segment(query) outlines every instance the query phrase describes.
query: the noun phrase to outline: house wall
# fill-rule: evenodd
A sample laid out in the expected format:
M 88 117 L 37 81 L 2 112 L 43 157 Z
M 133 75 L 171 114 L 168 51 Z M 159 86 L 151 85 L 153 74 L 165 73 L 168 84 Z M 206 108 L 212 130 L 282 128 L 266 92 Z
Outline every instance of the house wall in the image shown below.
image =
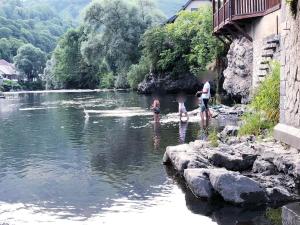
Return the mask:
M 211 1 L 207 0 L 195 0 L 193 1 L 189 4 L 185 10 L 188 11 L 190 11 L 194 8 L 199 8 L 204 5 L 210 5 L 212 4 Z
M 298 3 L 298 12 L 296 18 L 291 15 L 289 7 L 288 7 L 283 0 L 281 24 L 282 29 L 281 32 L 281 70 L 280 93 L 280 123 L 275 127 L 274 134 L 275 138 L 300 150 L 300 70 L 300 7 L 300 0 Z
M 280 31 L 280 10 L 278 10 L 265 16 L 261 18 L 255 19 L 252 23 L 251 28 L 249 31 L 250 36 L 253 38 L 253 64 L 252 87 L 252 92 L 255 92 L 255 90 L 263 79 L 262 75 L 267 71 L 261 71 L 261 62 L 266 60 L 270 60 L 271 58 L 262 57 L 267 51 L 263 48 L 267 45 L 267 41 L 273 39 L 271 38 L 276 38 Z M 272 60 L 280 60 L 280 49 L 278 44 L 278 46 L 273 53 Z M 273 50 L 267 50 L 270 52 Z

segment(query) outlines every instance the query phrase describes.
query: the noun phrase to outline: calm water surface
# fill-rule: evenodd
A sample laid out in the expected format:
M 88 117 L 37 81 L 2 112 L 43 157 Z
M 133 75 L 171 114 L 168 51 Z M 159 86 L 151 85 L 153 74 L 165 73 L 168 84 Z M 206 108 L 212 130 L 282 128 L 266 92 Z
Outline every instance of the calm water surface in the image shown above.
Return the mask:
M 161 162 L 166 146 L 192 141 L 203 136 L 199 124 L 180 125 L 176 122 L 163 123 L 159 126 L 151 123 L 152 118 L 149 108 L 152 98 L 129 92 L 99 92 L 97 93 L 29 93 L 10 95 L 0 102 L 0 223 L 17 224 L 158 224 L 166 223 L 171 224 L 191 223 L 205 225 L 253 225 L 273 224 L 266 217 L 265 209 L 246 210 L 216 202 L 206 202 L 195 198 L 171 169 L 164 167 Z M 177 111 L 176 96 L 165 96 L 162 101 L 163 115 Z M 195 106 L 195 100 L 191 97 L 186 104 L 190 110 Z M 87 110 L 92 110 L 88 117 L 84 117 Z

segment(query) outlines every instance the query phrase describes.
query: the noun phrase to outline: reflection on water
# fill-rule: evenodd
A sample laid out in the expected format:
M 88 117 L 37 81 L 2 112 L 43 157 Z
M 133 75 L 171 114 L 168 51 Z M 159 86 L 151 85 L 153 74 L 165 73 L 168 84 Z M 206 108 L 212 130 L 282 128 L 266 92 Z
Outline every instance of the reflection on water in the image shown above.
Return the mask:
M 9 95 L 5 100 L 0 100 L 0 122 L 0 223 L 23 224 L 27 222 L 31 224 L 49 223 L 62 224 L 117 224 L 121 223 L 140 224 L 150 224 L 167 222 L 174 224 L 188 223 L 230 225 L 244 215 L 259 217 L 255 213 L 225 206 L 196 199 L 185 187 L 170 171 L 160 163 L 166 146 L 189 142 L 199 137 L 200 123 L 190 123 L 180 124 L 176 122 L 157 124 L 152 122 L 153 118 L 149 110 L 152 99 L 146 96 L 139 96 L 132 92 L 44 93 Z M 163 116 L 177 111 L 176 96 L 165 96 L 161 101 Z M 189 111 L 195 107 L 193 97 L 185 103 Z M 264 215 L 264 210 L 258 209 L 259 215 Z M 84 111 L 92 112 L 88 117 Z M 223 216 L 229 210 L 228 218 Z M 261 225 L 265 223 L 255 223 Z

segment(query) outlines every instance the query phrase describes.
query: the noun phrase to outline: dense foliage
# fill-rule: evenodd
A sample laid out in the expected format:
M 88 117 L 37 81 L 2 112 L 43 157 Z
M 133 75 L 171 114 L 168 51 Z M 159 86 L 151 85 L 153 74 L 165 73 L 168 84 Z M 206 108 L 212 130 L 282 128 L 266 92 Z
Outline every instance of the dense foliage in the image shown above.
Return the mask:
M 16 0 L 9 0 L 7 1 L 1 2 L 0 13 L 0 44 L 1 48 L 0 53 L 0 57 L 12 62 L 13 56 L 15 56 L 17 49 L 23 44 L 29 43 L 48 53 L 52 51 L 55 47 L 58 39 L 65 31 L 70 26 L 61 19 L 52 9 L 45 4 L 38 4 L 34 3 L 30 4 L 26 1 Z
M 128 75 L 129 82 L 133 88 L 151 71 L 152 73 L 160 75 L 171 74 L 175 79 L 181 75 L 191 74 L 198 75 L 203 71 L 206 70 L 206 66 L 214 60 L 223 49 L 221 45 L 212 34 L 212 12 L 210 7 L 202 7 L 199 11 L 193 12 L 182 12 L 174 23 L 156 27 L 147 31 L 144 35 L 141 44 L 143 55 L 142 59 L 138 65 L 131 67 L 131 70 Z M 142 75 L 135 71 L 143 72 Z M 143 69 L 147 66 L 147 70 Z
M 44 79 L 48 82 L 48 87 L 57 88 L 94 88 L 99 86 L 104 87 L 114 87 L 123 88 L 128 87 L 127 77 L 127 72 L 132 64 L 136 64 L 139 60 L 141 55 L 138 46 L 141 40 L 142 34 L 150 27 L 161 22 L 163 18 L 159 11 L 153 10 L 153 5 L 144 0 L 136 1 L 136 5 L 122 0 L 100 0 L 94 1 L 85 9 L 83 20 L 83 24 L 78 29 L 67 32 L 63 37 L 56 48 L 51 62 L 48 61 Z
M 39 78 L 39 74 L 42 74 L 45 66 L 46 60 L 46 55 L 43 51 L 38 48 L 37 48 L 30 44 L 25 44 L 27 45 L 24 45 L 18 49 L 17 54 L 14 58 L 14 62 L 17 69 L 24 74 L 25 74 L 28 81 L 32 81 L 35 79 Z
M 296 16 L 297 15 L 298 7 L 297 8 L 298 4 L 298 0 L 286 0 L 287 3 L 290 7 L 291 13 L 294 15 L 292 16 Z
M 279 119 L 280 92 L 280 64 L 277 62 L 273 62 L 271 67 L 272 67 L 271 73 L 267 77 L 261 84 L 257 90 L 249 107 L 251 112 L 247 114 L 243 117 L 243 125 L 240 131 L 240 135 L 245 135 L 250 134 L 259 135 L 262 131 L 266 129 L 270 129 L 278 123 Z

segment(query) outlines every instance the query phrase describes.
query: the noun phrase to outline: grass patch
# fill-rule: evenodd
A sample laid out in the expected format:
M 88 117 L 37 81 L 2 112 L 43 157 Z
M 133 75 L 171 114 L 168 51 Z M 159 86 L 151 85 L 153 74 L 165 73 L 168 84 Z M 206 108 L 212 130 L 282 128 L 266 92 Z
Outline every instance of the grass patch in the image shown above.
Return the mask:
M 245 114 L 242 118 L 242 125 L 239 134 L 240 136 L 247 135 L 254 135 L 258 136 L 265 130 L 272 130 L 279 120 L 280 93 L 280 66 L 279 62 L 271 62 L 271 72 L 258 88 L 255 94 L 251 103 L 248 107 L 250 113 Z
M 211 130 L 209 133 L 208 139 L 212 147 L 217 147 L 219 146 L 218 139 L 219 141 L 218 136 L 218 134 L 216 130 L 214 129 L 215 130 Z
M 268 129 L 272 129 L 273 126 L 274 128 L 274 123 L 270 122 L 271 121 L 266 120 L 262 114 L 258 112 L 253 112 L 251 113 L 246 113 L 242 118 L 243 124 L 239 131 L 239 136 L 249 135 L 253 135 L 257 136 L 261 134 L 264 130 Z
M 282 225 L 282 210 L 281 208 L 275 209 L 274 209 L 268 208 L 270 209 L 267 209 L 266 213 L 266 217 L 269 219 L 272 224 L 277 225 Z
M 294 17 L 296 17 L 297 13 L 297 10 L 298 0 L 286 0 L 286 1 L 290 8 L 291 12 Z

